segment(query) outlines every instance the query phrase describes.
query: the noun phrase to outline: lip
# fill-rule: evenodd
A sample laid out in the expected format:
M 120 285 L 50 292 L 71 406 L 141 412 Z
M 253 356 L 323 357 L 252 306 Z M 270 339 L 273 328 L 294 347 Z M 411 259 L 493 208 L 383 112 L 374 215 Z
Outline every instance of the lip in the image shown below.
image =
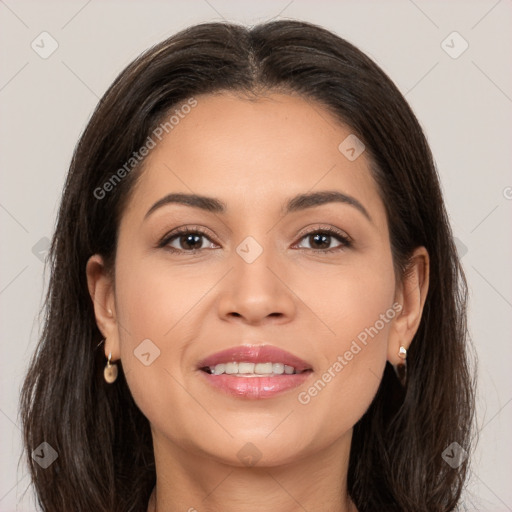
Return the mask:
M 205 358 L 199 363 L 198 368 L 213 366 L 217 364 L 228 362 L 250 362 L 254 363 L 277 362 L 282 363 L 286 365 L 295 367 L 297 372 L 301 372 L 308 369 L 313 370 L 312 365 L 298 357 L 286 351 L 271 345 L 242 345 L 240 346 L 224 350 L 213 354 Z
M 270 398 L 299 386 L 309 379 L 313 372 L 312 366 L 297 356 L 271 345 L 242 345 L 213 354 L 202 360 L 198 366 L 199 372 L 207 383 L 223 393 L 239 398 L 252 399 Z M 234 361 L 259 363 L 270 362 L 278 362 L 295 367 L 296 371 L 302 373 L 277 375 L 272 377 L 245 377 L 234 374 L 225 374 L 215 375 L 202 371 L 201 368 L 227 362 L 236 362 Z
M 308 371 L 300 374 L 282 375 L 271 377 L 242 377 L 234 375 L 220 374 L 222 375 L 213 375 L 199 370 L 199 372 L 208 384 L 224 393 L 238 398 L 249 399 L 259 399 L 270 398 L 302 385 L 305 381 L 311 377 L 312 372 Z

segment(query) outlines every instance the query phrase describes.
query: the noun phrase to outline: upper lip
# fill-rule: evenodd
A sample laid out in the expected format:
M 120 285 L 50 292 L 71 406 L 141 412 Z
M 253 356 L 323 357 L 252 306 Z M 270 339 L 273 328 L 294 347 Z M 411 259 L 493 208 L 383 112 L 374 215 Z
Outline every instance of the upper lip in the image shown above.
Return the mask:
M 282 363 L 289 366 L 293 366 L 298 373 L 304 370 L 313 369 L 310 364 L 296 356 L 284 350 L 272 345 L 267 344 L 265 345 L 243 345 L 231 348 L 212 354 L 200 361 L 198 368 L 211 367 L 221 363 L 230 362 L 244 362 L 263 363 L 267 362 Z

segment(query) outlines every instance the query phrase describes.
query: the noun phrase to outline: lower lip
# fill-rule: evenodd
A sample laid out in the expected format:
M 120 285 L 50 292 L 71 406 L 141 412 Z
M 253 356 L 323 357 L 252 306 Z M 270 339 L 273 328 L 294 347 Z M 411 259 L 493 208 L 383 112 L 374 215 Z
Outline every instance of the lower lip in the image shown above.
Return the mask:
M 254 399 L 270 398 L 302 385 L 310 376 L 313 373 L 309 371 L 303 373 L 287 375 L 287 374 L 271 377 L 241 377 L 234 375 L 223 374 L 219 375 L 209 374 L 201 370 L 199 371 L 210 385 L 226 393 L 239 398 Z

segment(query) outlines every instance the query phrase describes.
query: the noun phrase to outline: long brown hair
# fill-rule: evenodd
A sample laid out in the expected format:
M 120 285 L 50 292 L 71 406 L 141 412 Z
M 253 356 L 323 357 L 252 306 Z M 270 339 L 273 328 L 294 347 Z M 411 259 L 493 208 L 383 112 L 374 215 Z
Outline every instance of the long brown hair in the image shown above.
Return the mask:
M 300 21 L 273 21 L 250 28 L 228 23 L 207 23 L 189 27 L 143 53 L 120 74 L 102 98 L 75 149 L 65 185 L 48 261 L 51 273 L 41 337 L 22 388 L 20 404 L 26 454 L 38 500 L 44 512 L 112 512 L 145 511 L 156 476 L 149 422 L 134 403 L 122 371 L 115 385 L 105 385 L 102 373 L 105 361 L 86 280 L 86 261 L 97 252 L 113 265 L 115 260 L 117 229 L 126 201 L 144 161 L 123 173 L 118 173 L 177 104 L 199 94 L 226 91 L 249 93 L 276 91 L 297 93 L 324 106 L 364 142 L 386 211 L 395 268 L 399 277 L 407 270 L 408 257 L 414 248 L 423 245 L 430 254 L 430 284 L 421 322 L 408 353 L 408 383 L 402 389 L 388 364 L 374 402 L 354 428 L 349 466 L 348 491 L 360 512 L 379 511 L 435 512 L 455 510 L 466 478 L 468 459 L 454 469 L 442 458 L 443 451 L 454 441 L 469 453 L 474 405 L 473 377 L 468 364 L 466 314 L 467 286 L 454 244 L 435 165 L 423 131 L 403 96 L 383 71 L 357 48 L 324 28 Z M 58 458 L 44 470 L 30 455 L 44 441 L 56 450 Z M 116 175 L 121 178 L 106 193 L 104 185 Z

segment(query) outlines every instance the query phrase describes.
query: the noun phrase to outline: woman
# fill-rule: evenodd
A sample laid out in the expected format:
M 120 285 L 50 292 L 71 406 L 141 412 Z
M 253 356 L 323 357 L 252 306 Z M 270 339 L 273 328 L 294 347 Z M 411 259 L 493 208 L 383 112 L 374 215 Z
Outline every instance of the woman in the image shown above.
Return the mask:
M 77 146 L 67 178 L 50 255 L 51 273 L 44 330 L 22 390 L 21 407 L 28 461 L 40 505 L 46 511 L 336 511 L 455 511 L 465 482 L 473 413 L 473 388 L 466 355 L 466 282 L 456 253 L 433 159 L 422 130 L 402 95 L 379 67 L 352 45 L 319 26 L 297 21 L 276 21 L 249 28 L 214 22 L 190 27 L 145 52 L 123 71 L 101 100 Z

